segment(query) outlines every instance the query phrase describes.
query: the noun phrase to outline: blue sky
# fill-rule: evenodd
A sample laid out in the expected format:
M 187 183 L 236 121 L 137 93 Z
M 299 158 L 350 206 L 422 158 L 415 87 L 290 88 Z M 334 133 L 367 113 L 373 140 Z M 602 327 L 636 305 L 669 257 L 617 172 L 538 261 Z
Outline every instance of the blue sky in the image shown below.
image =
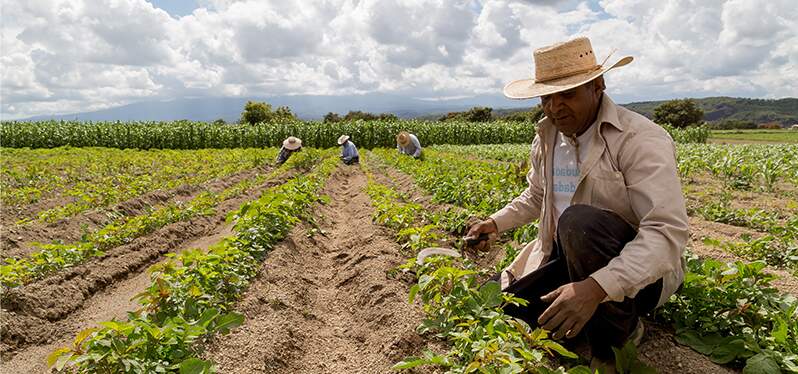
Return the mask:
M 198 8 L 200 6 L 198 2 L 194 0 L 147 0 L 151 3 L 156 7 L 160 8 L 168 12 L 172 17 L 179 18 L 179 17 L 191 14 L 193 10 Z
M 45 0 L 34 2 L 2 0 L 0 31 L 2 35 L 0 117 L 10 119 L 35 115 L 90 111 L 136 102 L 194 97 L 260 97 L 278 95 L 339 95 L 381 93 L 428 99 L 501 94 L 502 86 L 513 80 L 533 77 L 532 50 L 579 36 L 588 36 L 599 60 L 617 48 L 610 62 L 627 54 L 636 58 L 632 64 L 607 74 L 608 93 L 619 102 L 691 97 L 726 96 L 773 98 L 798 96 L 793 77 L 798 76 L 798 11 L 793 0 L 589 0 L 184 0 Z

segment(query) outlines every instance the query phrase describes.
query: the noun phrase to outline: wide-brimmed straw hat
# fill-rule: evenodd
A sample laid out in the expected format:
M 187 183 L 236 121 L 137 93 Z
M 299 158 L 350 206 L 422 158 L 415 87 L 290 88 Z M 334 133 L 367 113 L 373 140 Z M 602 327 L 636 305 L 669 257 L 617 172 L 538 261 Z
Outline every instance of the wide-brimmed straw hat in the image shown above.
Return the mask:
M 396 137 L 397 143 L 403 147 L 404 147 L 408 146 L 410 142 L 409 133 L 405 131 L 401 131 Z
M 290 136 L 283 141 L 283 147 L 284 147 L 289 150 L 294 150 L 299 149 L 302 145 L 302 140 L 296 137 Z
M 611 69 L 629 64 L 633 60 L 632 56 L 627 56 L 610 65 L 604 65 L 612 54 L 611 52 L 600 64 L 596 64 L 596 58 L 589 39 L 586 36 L 534 50 L 533 56 L 535 67 L 535 75 L 533 79 L 525 79 L 513 81 L 505 86 L 503 92 L 506 97 L 513 99 L 528 99 L 552 94 L 568 90 L 586 83 L 602 75 Z
M 341 135 L 338 139 L 338 141 L 337 141 L 339 145 L 342 145 L 347 141 L 351 138 L 347 135 Z

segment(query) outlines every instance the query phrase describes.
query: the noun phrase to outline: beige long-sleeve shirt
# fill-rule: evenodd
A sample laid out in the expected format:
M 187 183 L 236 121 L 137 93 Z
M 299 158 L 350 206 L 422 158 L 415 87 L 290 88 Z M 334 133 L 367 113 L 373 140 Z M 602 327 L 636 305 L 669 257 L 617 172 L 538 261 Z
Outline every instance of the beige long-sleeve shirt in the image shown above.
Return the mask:
M 658 305 L 662 305 L 676 291 L 683 280 L 685 267 L 683 253 L 688 237 L 688 220 L 677 167 L 674 143 L 665 130 L 643 116 L 615 104 L 605 92 L 596 122 L 590 129 L 593 138 L 586 159 L 581 162 L 579 181 L 571 203 L 589 205 L 615 212 L 637 229 L 637 234 L 609 264 L 591 275 L 608 295 L 606 300 L 621 301 L 626 297 L 632 298 L 644 287 L 662 278 L 663 289 Z M 531 168 L 527 175 L 528 187 L 522 194 L 492 216 L 500 232 L 521 226 L 540 218 L 539 237 L 525 247 L 510 266 L 502 272 L 502 285 L 505 289 L 511 282 L 537 269 L 551 254 L 556 227 L 552 186 L 552 163 L 557 131 L 549 119 L 545 118 L 538 123 L 538 133 L 532 144 Z

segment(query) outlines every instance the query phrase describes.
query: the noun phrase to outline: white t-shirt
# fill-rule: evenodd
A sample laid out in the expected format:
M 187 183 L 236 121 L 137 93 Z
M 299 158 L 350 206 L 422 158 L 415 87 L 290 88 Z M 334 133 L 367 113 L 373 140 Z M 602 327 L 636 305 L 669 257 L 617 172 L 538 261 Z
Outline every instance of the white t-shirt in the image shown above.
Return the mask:
M 579 136 L 576 143 L 570 138 L 559 132 L 557 135 L 557 143 L 554 149 L 553 170 L 553 181 L 554 203 L 555 222 L 558 222 L 560 216 L 563 211 L 571 205 L 572 198 L 574 194 L 579 180 L 581 164 L 585 161 L 590 144 L 592 141 L 590 128 Z M 579 153 L 577 161 L 577 148 Z

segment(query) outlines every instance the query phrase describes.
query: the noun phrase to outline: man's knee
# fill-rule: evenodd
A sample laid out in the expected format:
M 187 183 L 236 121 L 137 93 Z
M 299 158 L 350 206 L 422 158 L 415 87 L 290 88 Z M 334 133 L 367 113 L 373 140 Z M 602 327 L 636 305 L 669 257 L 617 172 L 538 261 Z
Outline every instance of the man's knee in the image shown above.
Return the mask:
M 594 231 L 595 226 L 603 217 L 607 212 L 595 207 L 581 204 L 577 204 L 566 208 L 561 214 L 557 226 L 557 233 L 560 240 L 565 240 L 573 242 L 582 242 L 590 233 Z

